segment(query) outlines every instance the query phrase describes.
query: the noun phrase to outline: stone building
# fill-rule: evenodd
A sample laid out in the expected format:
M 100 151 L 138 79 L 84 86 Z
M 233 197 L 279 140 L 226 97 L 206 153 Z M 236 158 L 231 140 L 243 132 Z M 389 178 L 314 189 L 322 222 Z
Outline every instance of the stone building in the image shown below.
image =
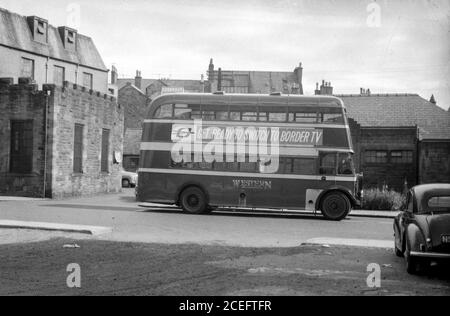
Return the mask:
M 409 187 L 419 184 L 439 182 L 450 183 L 450 113 L 439 107 L 434 103 L 423 98 L 416 94 L 374 94 L 368 89 L 361 89 L 359 94 L 335 95 L 343 100 L 346 106 L 350 120 L 352 134 L 355 151 L 355 160 L 358 172 L 364 172 L 364 183 L 367 188 L 374 187 L 382 188 L 384 186 L 401 192 L 407 183 Z M 333 95 L 333 88 L 330 83 L 323 81 L 321 87 L 316 87 L 316 95 Z
M 114 97 L 108 94 L 108 72 L 92 40 L 67 28 L 54 28 L 45 20 L 35 17 L 25 17 L 0 9 L 0 114 L 0 184 L 0 195 L 59 198 L 88 195 L 99 193 L 116 192 L 121 191 L 121 166 L 123 146 L 123 111 Z M 79 83 L 70 83 L 68 79 Z
M 59 199 L 67 197 L 89 195 L 99 193 L 119 192 L 121 188 L 121 161 L 123 146 L 123 111 L 113 97 L 66 82 L 62 87 L 44 84 L 43 90 L 39 90 L 37 84 L 30 84 L 29 79 L 20 79 L 19 84 L 13 84 L 13 78 L 0 78 L 0 141 L 3 145 L 0 149 L 0 195 L 11 195 L 37 197 L 46 197 Z
M 250 71 L 224 70 L 221 68 L 216 69 L 212 58 L 208 68 L 208 78 L 206 91 L 209 92 L 223 91 L 229 93 L 253 93 L 268 94 L 274 92 L 281 92 L 287 94 L 296 94 L 303 95 L 303 86 L 302 82 L 303 78 L 303 68 L 301 64 L 291 72 Z
M 61 87 L 64 81 L 68 81 L 102 93 L 108 93 L 108 71 L 92 39 L 79 33 L 75 30 L 64 26 L 60 27 L 54 27 L 45 19 L 34 16 L 25 17 L 0 8 L 0 60 L 0 77 L 14 78 L 15 82 L 21 77 L 30 77 L 41 88 L 43 84 L 55 84 Z

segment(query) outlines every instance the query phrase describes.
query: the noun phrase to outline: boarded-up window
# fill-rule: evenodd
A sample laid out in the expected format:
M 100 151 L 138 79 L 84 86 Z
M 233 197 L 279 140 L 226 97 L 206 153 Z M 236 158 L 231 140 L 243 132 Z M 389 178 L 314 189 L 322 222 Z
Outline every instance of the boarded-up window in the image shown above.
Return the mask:
M 33 121 L 29 120 L 27 121 L 11 121 L 11 134 L 10 141 L 11 139 L 10 160 L 10 173 L 28 174 L 32 172 L 33 150 Z
M 93 88 L 93 75 L 89 73 L 83 73 L 83 86 L 87 88 L 92 90 Z
M 34 77 L 35 67 L 34 60 L 26 58 L 22 58 L 22 64 L 21 73 L 21 77 L 23 77 L 32 78 L 34 81 Z
M 110 134 L 110 130 L 106 129 L 103 129 L 102 134 L 102 140 L 101 159 L 101 172 L 109 172 L 109 148 Z
M 74 143 L 74 150 L 73 165 L 73 169 L 74 173 L 80 174 L 83 173 L 83 134 L 84 126 L 79 124 L 75 124 Z
M 65 80 L 65 68 L 58 66 L 54 66 L 54 84 L 59 86 L 63 86 L 63 84 Z

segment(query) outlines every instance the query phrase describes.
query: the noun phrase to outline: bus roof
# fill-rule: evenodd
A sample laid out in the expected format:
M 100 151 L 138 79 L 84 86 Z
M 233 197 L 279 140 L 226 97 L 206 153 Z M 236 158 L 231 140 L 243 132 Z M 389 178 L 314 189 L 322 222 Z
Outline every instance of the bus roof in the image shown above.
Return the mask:
M 194 93 L 179 93 L 177 94 L 169 94 L 160 96 L 152 101 L 149 111 L 149 116 L 153 115 L 154 111 L 162 105 L 169 103 L 187 103 L 215 105 L 221 105 L 225 106 L 234 104 L 238 105 L 271 106 L 308 106 L 334 108 L 345 108 L 343 101 L 339 98 L 331 96 L 312 96 L 290 95 L 277 95 L 255 94 L 228 94 Z

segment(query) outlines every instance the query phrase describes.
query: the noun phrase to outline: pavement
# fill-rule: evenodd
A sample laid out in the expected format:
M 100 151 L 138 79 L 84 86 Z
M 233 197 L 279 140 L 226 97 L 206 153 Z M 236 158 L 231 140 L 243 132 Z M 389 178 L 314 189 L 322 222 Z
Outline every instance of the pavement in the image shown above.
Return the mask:
M 4 220 L 0 220 L 0 228 L 17 229 L 39 230 L 50 231 L 57 231 L 64 232 L 85 234 L 94 235 L 101 235 L 113 232 L 112 231 L 112 228 L 108 227 L 90 226 L 84 225 L 74 225 L 58 223 L 54 223 L 32 222 L 26 221 Z
M 71 225 L 92 226 L 109 228 L 110 232 L 97 236 L 97 239 L 122 242 L 140 242 L 149 243 L 217 245 L 247 247 L 295 247 L 317 238 L 337 239 L 341 241 L 358 239 L 369 240 L 371 244 L 391 246 L 392 236 L 392 219 L 383 217 L 365 217 L 351 216 L 340 222 L 325 221 L 321 216 L 315 216 L 311 213 L 289 214 L 258 213 L 246 211 L 223 210 L 206 216 L 185 214 L 176 208 L 158 205 L 147 205 L 143 208 L 135 201 L 134 190 L 125 190 L 122 194 L 106 195 L 57 201 L 44 200 L 40 201 L 5 201 L 0 203 L 0 220 Z

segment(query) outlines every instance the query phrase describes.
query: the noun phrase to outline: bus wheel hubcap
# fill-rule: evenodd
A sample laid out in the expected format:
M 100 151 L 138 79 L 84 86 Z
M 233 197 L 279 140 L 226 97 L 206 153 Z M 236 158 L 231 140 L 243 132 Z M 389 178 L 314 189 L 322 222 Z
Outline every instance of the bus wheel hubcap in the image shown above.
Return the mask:
M 338 216 L 342 213 L 346 211 L 347 207 L 345 199 L 338 195 L 334 196 L 330 196 L 326 201 L 324 207 L 325 205 L 325 210 L 330 214 L 328 215 Z
M 192 195 L 188 197 L 188 205 L 192 207 L 194 207 L 198 206 L 199 202 L 199 200 L 197 196 L 193 195 Z

